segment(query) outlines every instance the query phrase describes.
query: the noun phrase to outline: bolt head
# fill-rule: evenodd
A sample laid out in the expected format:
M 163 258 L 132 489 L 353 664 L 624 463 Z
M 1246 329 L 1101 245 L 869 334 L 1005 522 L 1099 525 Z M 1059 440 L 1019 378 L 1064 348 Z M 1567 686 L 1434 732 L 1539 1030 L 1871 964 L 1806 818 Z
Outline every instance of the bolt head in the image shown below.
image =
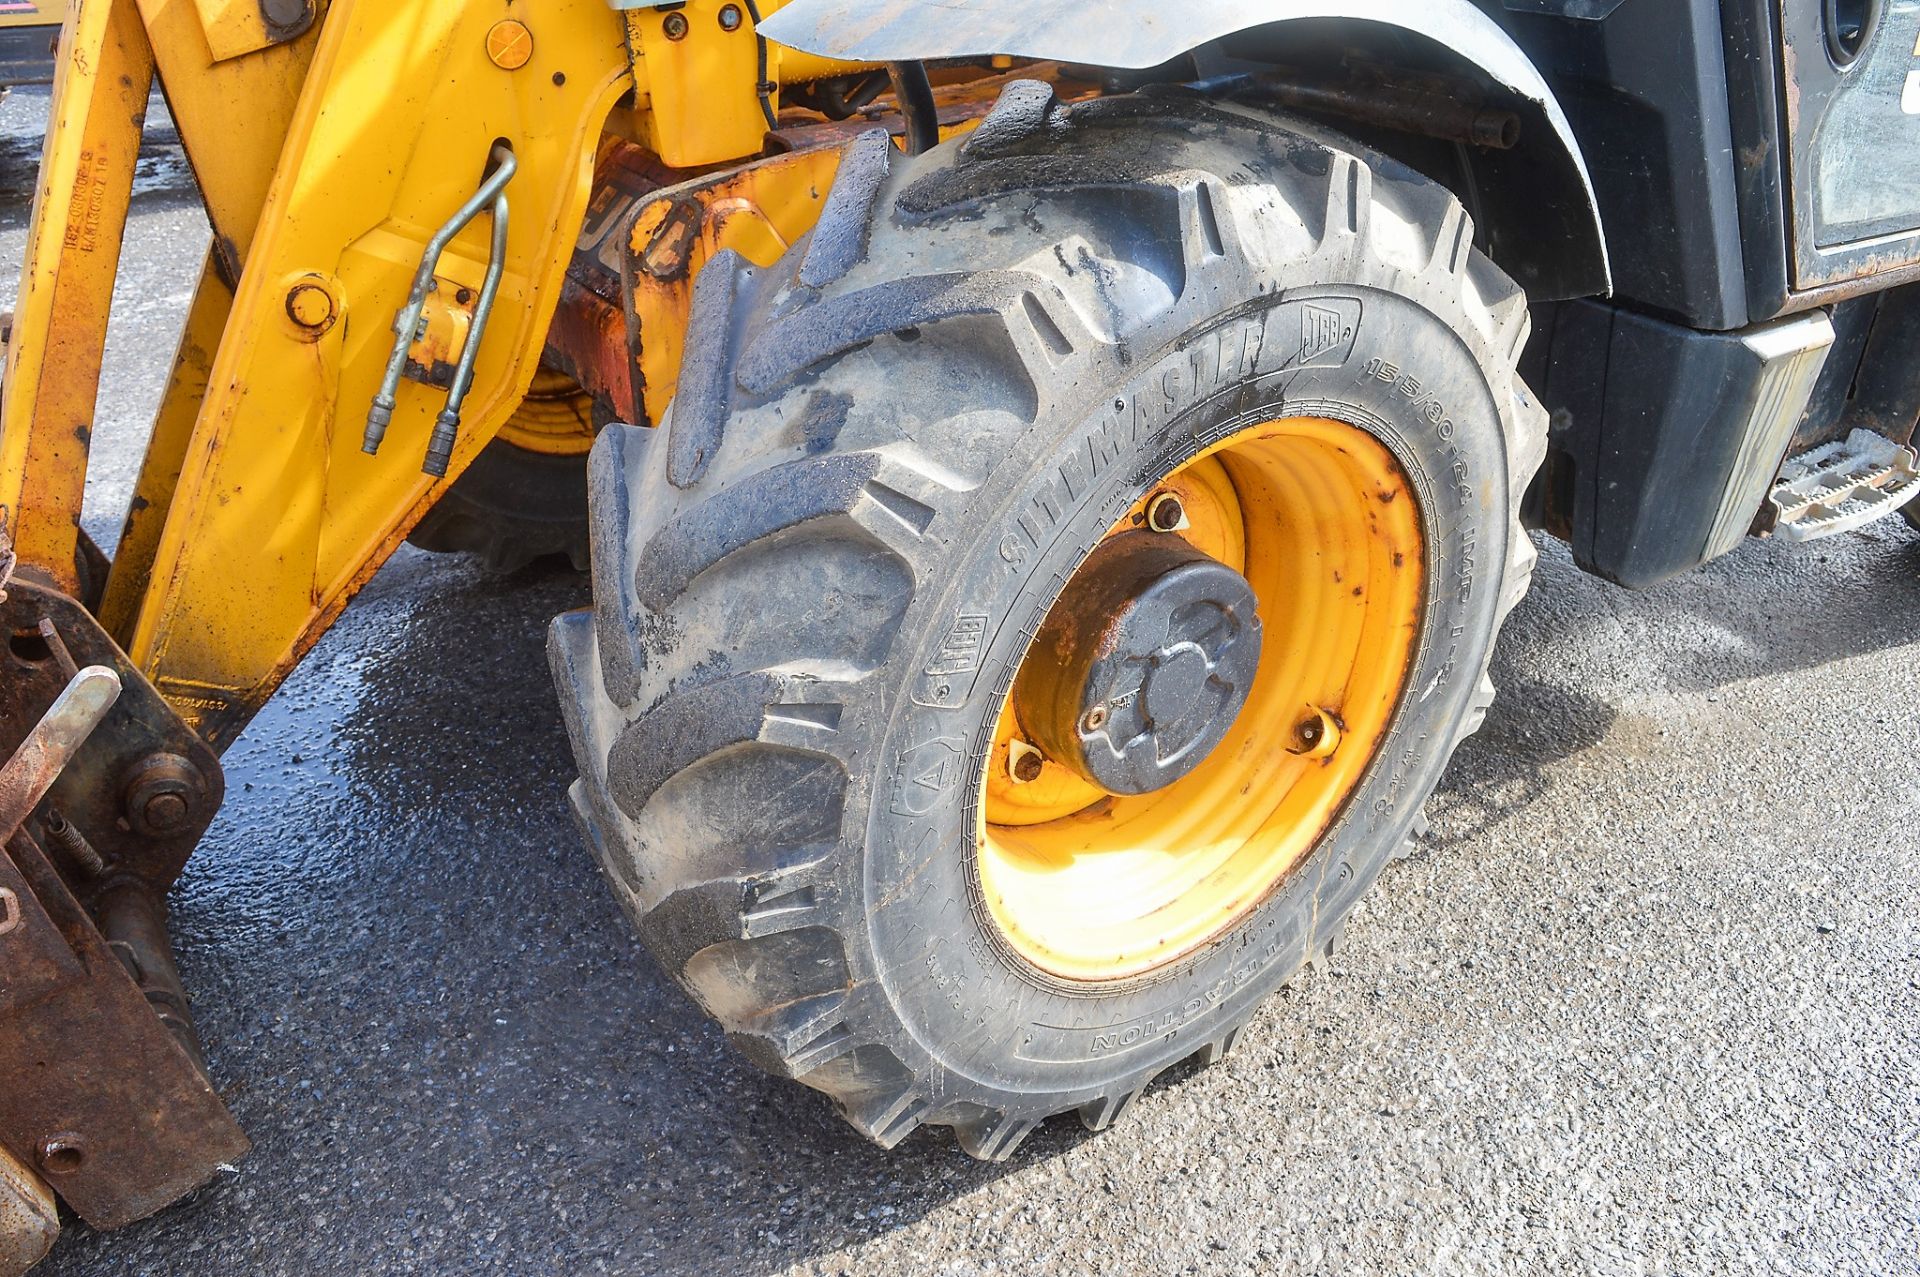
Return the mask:
M 1185 511 L 1178 496 L 1171 492 L 1162 492 L 1150 501 L 1147 513 L 1147 524 L 1152 531 L 1162 533 L 1173 533 L 1185 524 Z
M 689 29 L 689 24 L 685 15 L 679 12 L 672 12 L 664 16 L 662 23 L 662 30 L 667 39 L 674 41 L 682 40 L 687 36 Z
M 302 328 L 317 333 L 323 333 L 333 325 L 336 315 L 334 300 L 326 288 L 317 283 L 306 282 L 296 285 L 287 295 L 286 310 L 293 322 Z
M 724 31 L 731 32 L 738 30 L 742 24 L 742 13 L 739 7 L 733 4 L 726 4 L 720 10 L 718 16 L 719 24 Z
M 146 823 L 155 828 L 165 830 L 177 829 L 185 823 L 189 808 L 184 796 L 178 793 L 167 792 L 155 795 L 147 801 L 143 813 Z
M 1042 773 L 1045 761 L 1039 751 L 1028 747 L 1024 749 L 1016 749 L 1011 760 L 1010 773 L 1016 783 L 1027 784 L 1036 781 Z
M 1294 730 L 1294 744 L 1288 748 L 1294 754 L 1315 759 L 1330 757 L 1338 749 L 1341 741 L 1342 724 L 1326 710 L 1317 710 L 1297 724 Z
M 164 837 L 180 833 L 191 827 L 205 790 L 205 782 L 189 759 L 174 754 L 161 753 L 148 756 L 132 768 L 123 792 L 123 799 L 129 823 L 140 835 Z
M 299 33 L 312 24 L 313 11 L 307 0 L 261 0 L 260 6 L 261 14 L 271 33 L 283 39 Z

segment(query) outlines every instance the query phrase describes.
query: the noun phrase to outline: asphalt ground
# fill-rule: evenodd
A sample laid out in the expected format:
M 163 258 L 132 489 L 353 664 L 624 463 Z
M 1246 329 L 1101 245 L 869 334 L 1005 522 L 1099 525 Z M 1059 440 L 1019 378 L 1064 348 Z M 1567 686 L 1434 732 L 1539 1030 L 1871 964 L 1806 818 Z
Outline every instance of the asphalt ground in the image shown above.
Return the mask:
M 541 655 L 547 618 L 588 601 L 581 577 L 551 569 L 492 579 L 465 562 L 405 550 L 380 574 L 228 755 L 229 802 L 172 898 L 176 946 L 217 1082 L 257 1147 L 234 1173 L 159 1217 L 111 1235 L 73 1226 L 41 1272 L 77 1274 L 996 1273 L 1910 1273 L 1920 1268 L 1920 538 L 1898 519 L 1811 547 L 1756 543 L 1668 587 L 1632 595 L 1580 574 L 1553 544 L 1493 666 L 1503 695 L 1432 801 L 1433 833 L 1364 903 L 1335 962 L 1272 999 L 1224 1063 L 1166 1079 L 1106 1135 L 1052 1122 L 1001 1167 L 970 1162 L 943 1131 L 919 1134 L 889 1154 L 861 1143 L 813 1093 L 755 1072 L 650 964 L 578 845 L 561 797 L 572 768 Z M 142 168 L 96 430 L 87 527 L 111 542 L 207 235 L 162 114 Z M 22 91 L 0 109 L 0 292 L 13 288 L 45 95 Z

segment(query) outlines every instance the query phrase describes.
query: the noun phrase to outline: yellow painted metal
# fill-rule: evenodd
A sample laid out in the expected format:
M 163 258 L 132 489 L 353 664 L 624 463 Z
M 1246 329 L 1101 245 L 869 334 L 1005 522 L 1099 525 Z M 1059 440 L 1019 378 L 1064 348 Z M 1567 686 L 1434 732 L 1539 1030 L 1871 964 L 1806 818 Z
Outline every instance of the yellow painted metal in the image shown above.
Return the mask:
M 752 165 L 664 190 L 640 210 L 633 225 L 632 245 L 638 264 L 629 303 L 645 338 L 640 356 L 644 381 L 644 408 L 650 420 L 659 421 L 676 389 L 694 280 L 712 255 L 729 247 L 756 265 L 770 265 L 813 226 L 840 163 L 841 147 L 833 145 L 776 156 Z
M 1149 507 L 1165 494 L 1179 499 L 1188 525 L 1178 533 L 1193 547 L 1237 571 L 1245 571 L 1246 542 L 1245 518 L 1233 485 L 1219 456 L 1209 456 L 1190 462 L 1146 493 L 1109 533 L 1110 537 L 1146 527 Z M 1018 826 L 1037 825 L 1074 814 L 1106 797 L 1106 792 L 1067 768 L 1048 763 L 1034 782 L 1014 783 L 1009 753 L 1019 736 L 1011 699 L 1000 716 L 987 778 L 987 798 L 993 823 Z
M 626 34 L 638 84 L 642 79 L 649 98 L 646 144 L 671 167 L 694 168 L 760 154 L 770 123 L 756 87 L 760 79 L 760 46 L 740 0 L 692 0 L 674 9 L 639 8 L 626 11 Z M 732 14 L 732 30 L 722 25 L 722 13 Z
M 169 109 L 189 157 L 214 230 L 215 249 L 229 284 L 237 281 L 252 241 L 320 34 L 318 25 L 292 42 L 268 44 L 242 56 L 216 50 L 210 42 L 205 13 L 216 0 L 137 0 L 167 93 Z M 258 0 L 249 1 L 257 19 Z M 316 0 L 322 15 L 327 0 Z
M 754 30 L 752 7 L 739 0 L 690 0 L 672 9 L 637 8 L 626 11 L 626 34 L 639 94 L 646 96 L 646 110 L 639 115 L 639 139 L 672 167 L 694 169 L 761 154 L 778 104 L 778 85 L 872 69 L 868 64 L 838 62 L 773 44 L 762 46 Z M 757 7 L 763 19 L 781 7 L 786 0 L 762 0 Z
M 497 6 L 336 0 L 328 16 L 250 251 L 132 632 L 130 653 L 185 717 L 214 742 L 224 744 L 430 505 L 438 489 L 418 468 L 442 393 L 407 382 L 379 457 L 360 453 L 361 428 L 391 342 L 390 330 L 428 237 L 478 185 L 495 140 L 513 145 L 520 168 L 508 191 L 513 216 L 499 304 L 486 332 L 450 479 L 495 435 L 531 381 L 589 193 L 594 145 L 607 110 L 632 85 L 617 15 L 600 0 L 518 0 L 514 13 L 534 34 L 534 52 L 521 70 L 505 71 L 488 58 L 487 32 L 502 14 Z M 483 217 L 452 241 L 437 274 L 475 288 L 485 270 L 488 228 Z M 290 290 L 317 275 L 339 300 L 342 321 L 317 335 L 286 312 Z
M 774 77 L 780 84 L 792 84 L 823 79 L 879 69 L 876 63 L 852 63 L 826 58 L 777 44 L 769 44 L 769 55 Z M 762 6 L 763 17 L 779 6 Z
M 192 8 L 196 11 L 210 51 L 216 60 L 227 60 L 259 51 L 280 42 L 280 37 L 268 28 L 259 0 L 190 0 Z
M 150 580 L 150 571 L 207 385 L 218 344 L 232 309 L 233 297 L 210 250 L 190 307 L 169 380 L 155 422 L 97 615 L 103 626 L 124 649 L 130 642 L 132 622 Z
M 456 363 L 470 335 L 478 299 L 476 290 L 436 277 L 430 281 L 417 333 L 409 346 L 409 360 L 432 373 L 432 380 L 444 383 L 451 378 Z
M 0 406 L 0 521 L 9 531 L 19 558 L 70 591 L 76 587 L 75 555 L 88 452 L 109 310 L 154 62 L 133 0 L 76 0 L 60 39 L 52 106 L 17 299 Z
M 1372 765 L 1396 713 L 1423 622 L 1424 538 L 1411 484 L 1390 453 L 1363 430 L 1323 418 L 1292 418 L 1266 423 L 1224 441 L 1143 498 L 1113 532 L 1141 526 L 1150 498 L 1168 486 L 1180 493 L 1191 526 L 1174 534 L 1242 572 L 1256 591 L 1264 630 L 1262 659 L 1247 701 L 1225 740 L 1194 772 L 1158 792 L 1137 796 L 1111 796 L 1048 762 L 1031 785 L 1013 782 L 1006 751 L 1022 735 L 1011 699 L 1002 714 L 981 810 L 978 869 L 988 908 L 1009 944 L 1037 967 L 1067 980 L 1096 981 L 1134 978 L 1179 959 L 1219 937 L 1258 904 L 1310 852 Z M 1301 738 L 1300 727 L 1324 714 L 1336 727 L 1331 747 Z M 1071 580 L 1056 606 L 1075 606 Z
M 527 395 L 496 437 L 525 450 L 550 455 L 580 455 L 590 451 L 595 437 L 591 399 L 568 376 L 543 368 L 536 375 Z
M 64 6 L 51 0 L 41 0 L 41 3 L 29 3 L 16 10 L 11 8 L 0 13 L 0 30 L 22 27 L 41 26 L 55 28 L 60 25 Z
M 207 384 L 212 362 L 233 305 L 232 289 L 252 240 L 318 37 L 316 29 L 291 42 L 271 45 L 248 56 L 217 61 L 202 26 L 203 16 L 190 0 L 138 0 L 177 130 L 192 160 L 197 183 L 214 231 L 213 246 L 196 292 L 108 578 L 100 610 L 102 623 L 123 647 L 130 644 L 133 620 L 150 581 L 150 571 Z M 313 287 L 301 291 L 299 301 L 311 305 Z

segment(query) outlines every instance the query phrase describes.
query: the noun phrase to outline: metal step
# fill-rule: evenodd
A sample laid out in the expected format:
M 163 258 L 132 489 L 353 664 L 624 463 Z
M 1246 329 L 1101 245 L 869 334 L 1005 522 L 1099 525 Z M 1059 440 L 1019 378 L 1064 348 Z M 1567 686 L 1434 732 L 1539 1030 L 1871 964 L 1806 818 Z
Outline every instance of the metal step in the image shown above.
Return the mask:
M 1913 449 L 1869 431 L 1856 429 L 1843 441 L 1824 444 L 1789 460 L 1783 467 L 1769 497 L 1777 516 L 1773 534 L 1795 541 L 1809 541 L 1851 530 L 1895 512 L 1920 493 L 1920 458 Z

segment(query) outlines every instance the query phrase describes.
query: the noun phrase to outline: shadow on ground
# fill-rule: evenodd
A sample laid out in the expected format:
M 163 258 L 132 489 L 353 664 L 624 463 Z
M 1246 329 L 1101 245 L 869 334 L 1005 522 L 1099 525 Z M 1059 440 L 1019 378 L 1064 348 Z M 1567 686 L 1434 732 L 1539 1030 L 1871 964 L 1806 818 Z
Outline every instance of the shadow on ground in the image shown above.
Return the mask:
M 1461 745 L 1429 808 L 1447 835 L 1435 845 L 1468 843 L 1524 810 L 1548 791 L 1542 770 L 1595 746 L 1655 755 L 1665 747 L 1663 735 L 1645 718 L 1622 710 L 1620 701 L 1644 692 L 1711 693 L 1744 680 L 1791 673 L 1913 642 L 1914 617 L 1920 614 L 1920 536 L 1895 518 L 1850 538 L 1808 545 L 1753 541 L 1720 561 L 1643 593 L 1627 592 L 1581 572 L 1558 543 L 1545 543 L 1533 591 L 1512 613 L 1489 670 L 1499 693 L 1481 731 Z M 1566 670 L 1593 667 L 1585 655 L 1609 647 L 1633 676 L 1633 684 L 1600 688 L 1568 684 Z M 1901 542 L 1906 553 L 1884 553 L 1889 543 Z

